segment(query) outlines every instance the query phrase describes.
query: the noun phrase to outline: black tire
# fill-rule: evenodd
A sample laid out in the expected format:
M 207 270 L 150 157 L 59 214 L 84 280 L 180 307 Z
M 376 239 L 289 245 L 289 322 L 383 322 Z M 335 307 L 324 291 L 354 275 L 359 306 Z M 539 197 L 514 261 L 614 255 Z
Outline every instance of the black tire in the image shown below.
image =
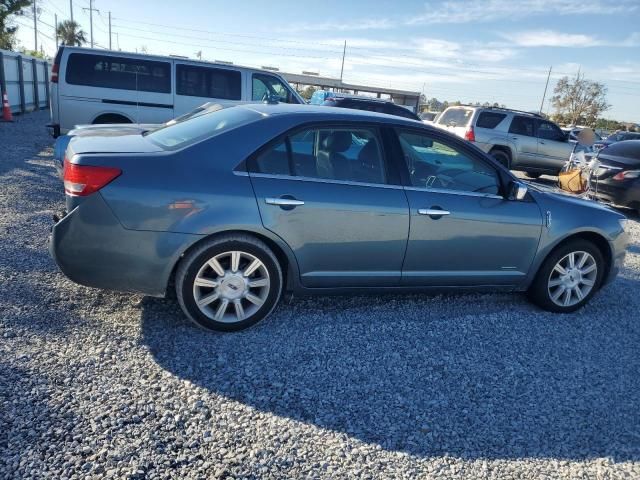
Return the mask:
M 537 179 L 543 174 L 539 173 L 526 171 L 525 174 L 528 178 L 535 179 Z
M 511 162 L 511 158 L 510 154 L 503 150 L 499 149 L 494 149 L 490 151 L 490 155 L 497 161 L 510 170 Z
M 585 240 L 577 239 L 560 246 L 551 252 L 542 264 L 536 276 L 527 293 L 530 300 L 535 304 L 545 310 L 558 313 L 569 313 L 577 310 L 586 304 L 599 289 L 601 285 L 605 272 L 605 262 L 601 251 L 592 243 Z M 596 274 L 592 280 L 594 283 L 591 289 L 582 299 L 573 305 L 565 306 L 561 306 L 554 302 L 551 296 L 549 284 L 552 273 L 559 261 L 573 252 L 585 252 L 592 256 L 595 261 L 597 268 Z
M 179 304 L 186 315 L 192 322 L 204 329 L 229 332 L 245 329 L 252 326 L 270 314 L 279 301 L 282 291 L 283 277 L 281 267 L 276 257 L 266 244 L 250 235 L 242 234 L 234 234 L 212 238 L 191 251 L 181 260 L 176 273 L 176 292 Z M 237 277 L 249 279 L 240 272 L 247 267 L 252 257 L 262 263 L 261 270 L 270 284 L 260 306 L 242 296 L 231 301 L 221 294 L 221 298 L 213 300 L 202 309 L 198 306 L 196 298 L 196 288 L 204 289 L 206 296 L 222 291 L 226 275 L 233 275 L 237 286 L 231 285 L 234 291 L 239 290 Z M 239 260 L 241 267 L 233 274 L 230 267 L 225 270 L 225 276 L 220 276 L 207 264 L 215 257 L 221 257 L 224 261 L 224 256 L 231 252 L 242 252 L 246 257 Z M 193 285 L 202 269 L 209 269 L 209 276 L 219 285 L 214 288 Z M 236 308 L 235 303 L 240 303 L 244 308 L 257 309 L 243 318 L 228 319 L 225 315 L 240 316 Z M 219 321 L 212 317 L 213 310 L 221 309 L 223 300 L 228 301 L 222 314 L 226 321 Z M 226 292 L 236 295 L 237 293 L 227 288 Z M 264 291 L 258 286 L 258 292 Z M 227 286 L 232 283 L 227 279 Z

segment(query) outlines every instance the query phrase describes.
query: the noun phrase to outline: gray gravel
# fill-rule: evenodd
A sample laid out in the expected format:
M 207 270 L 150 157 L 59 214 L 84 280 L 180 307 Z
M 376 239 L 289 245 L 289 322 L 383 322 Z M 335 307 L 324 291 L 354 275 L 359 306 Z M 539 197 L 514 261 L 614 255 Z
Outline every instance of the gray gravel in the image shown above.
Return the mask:
M 574 478 L 640 478 L 640 223 L 630 225 L 634 241 L 623 275 L 577 315 L 561 317 L 536 310 L 520 296 L 501 294 L 445 296 L 403 295 L 375 297 L 295 299 L 280 306 L 269 320 L 250 330 L 236 334 L 207 333 L 189 326 L 174 301 L 105 292 L 77 286 L 64 278 L 47 254 L 46 243 L 51 214 L 62 209 L 62 190 L 51 163 L 51 140 L 42 128 L 47 119 L 45 112 L 20 118 L 13 124 L 0 125 L 0 478 L 150 478 L 503 478 L 507 479 Z

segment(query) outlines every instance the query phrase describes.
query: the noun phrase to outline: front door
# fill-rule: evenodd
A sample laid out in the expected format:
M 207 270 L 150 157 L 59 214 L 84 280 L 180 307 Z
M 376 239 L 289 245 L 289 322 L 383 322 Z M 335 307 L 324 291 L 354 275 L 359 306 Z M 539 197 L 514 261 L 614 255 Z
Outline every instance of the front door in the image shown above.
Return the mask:
M 401 185 L 394 185 L 384 160 L 380 137 L 376 128 L 340 126 L 332 127 L 308 127 L 276 141 L 249 160 L 250 175 L 264 226 L 279 236 L 292 248 L 297 260 L 302 284 L 306 287 L 355 287 L 399 285 L 409 228 L 409 211 L 406 197 Z
M 463 143 L 435 135 L 408 130 L 398 130 L 398 139 L 408 174 L 408 184 L 406 191 L 410 208 L 410 233 L 402 276 L 402 284 L 421 286 L 442 286 L 517 285 L 523 281 L 535 256 L 541 232 L 542 218 L 538 206 L 532 201 L 511 201 L 503 198 L 500 177 L 494 166 L 483 157 Z

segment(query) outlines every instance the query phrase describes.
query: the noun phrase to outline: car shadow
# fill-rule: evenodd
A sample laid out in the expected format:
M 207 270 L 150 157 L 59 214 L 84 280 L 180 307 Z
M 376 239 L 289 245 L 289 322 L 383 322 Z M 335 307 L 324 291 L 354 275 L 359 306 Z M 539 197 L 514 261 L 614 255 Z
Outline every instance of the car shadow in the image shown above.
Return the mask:
M 609 457 L 617 461 L 640 460 L 640 423 L 638 383 L 640 327 L 628 319 L 628 312 L 639 310 L 640 302 L 630 294 L 616 299 L 617 291 L 632 292 L 640 287 L 637 279 L 620 278 L 614 285 L 605 288 L 587 307 L 574 315 L 560 316 L 536 310 L 518 295 L 399 295 L 368 297 L 334 297 L 298 299 L 281 304 L 269 319 L 246 331 L 230 334 L 210 333 L 191 326 L 173 301 L 148 298 L 143 299 L 141 342 L 148 347 L 161 367 L 210 391 L 262 411 L 339 432 L 383 448 L 425 457 L 448 455 L 472 459 L 511 459 L 524 457 L 570 459 Z

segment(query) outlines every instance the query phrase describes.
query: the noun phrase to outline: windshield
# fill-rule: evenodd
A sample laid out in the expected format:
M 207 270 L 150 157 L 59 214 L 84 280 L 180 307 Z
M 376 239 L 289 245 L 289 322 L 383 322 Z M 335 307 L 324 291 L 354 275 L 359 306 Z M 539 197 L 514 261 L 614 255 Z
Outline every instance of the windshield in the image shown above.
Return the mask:
M 178 149 L 206 138 L 210 138 L 237 127 L 251 122 L 261 118 L 260 114 L 250 109 L 237 107 L 232 107 L 198 115 L 184 121 L 163 127 L 145 134 L 148 139 L 167 149 Z
M 462 127 L 466 126 L 469 124 L 471 117 L 473 113 L 473 110 L 465 108 L 449 108 L 441 114 L 437 121 L 438 124 L 447 126 Z

